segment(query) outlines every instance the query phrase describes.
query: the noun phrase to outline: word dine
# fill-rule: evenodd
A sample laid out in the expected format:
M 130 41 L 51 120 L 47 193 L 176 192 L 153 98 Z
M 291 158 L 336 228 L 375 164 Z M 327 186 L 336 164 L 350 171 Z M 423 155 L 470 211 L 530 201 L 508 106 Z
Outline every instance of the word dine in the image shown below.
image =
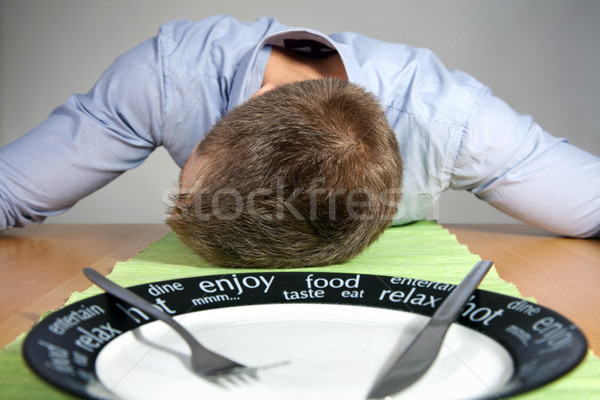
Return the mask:
M 182 284 L 178 282 L 171 283 L 163 284 L 150 284 L 147 292 L 153 296 L 159 296 L 162 294 L 167 294 L 171 292 L 181 291 L 185 290 Z

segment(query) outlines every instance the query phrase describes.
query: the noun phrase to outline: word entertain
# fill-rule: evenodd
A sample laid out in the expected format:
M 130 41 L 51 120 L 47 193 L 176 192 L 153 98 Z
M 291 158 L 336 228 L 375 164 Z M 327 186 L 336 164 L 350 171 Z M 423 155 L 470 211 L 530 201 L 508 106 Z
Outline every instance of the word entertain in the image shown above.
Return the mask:
M 104 309 L 97 305 L 92 305 L 88 307 L 81 305 L 80 309 L 73 310 L 65 316 L 57 317 L 52 324 L 47 327 L 53 334 L 62 335 L 68 330 L 84 321 L 88 320 L 97 316 L 105 313 Z
M 435 282 L 424 280 L 408 278 L 397 277 L 393 277 L 390 281 L 391 284 L 397 284 L 401 285 L 417 287 L 422 288 L 431 288 L 436 290 L 445 291 L 452 291 L 457 285 L 444 283 Z

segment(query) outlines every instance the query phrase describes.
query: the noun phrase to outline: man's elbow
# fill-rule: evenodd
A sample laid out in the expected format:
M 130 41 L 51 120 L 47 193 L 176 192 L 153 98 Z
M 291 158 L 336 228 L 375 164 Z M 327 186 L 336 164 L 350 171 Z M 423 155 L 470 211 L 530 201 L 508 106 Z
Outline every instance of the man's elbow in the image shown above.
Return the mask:
M 32 223 L 42 223 L 46 218 L 46 216 L 40 213 L 36 213 L 36 211 L 27 207 L 14 205 L 6 201 L 0 196 L 0 232 L 9 228 L 16 227 L 24 227 Z
M 600 223 L 596 222 L 589 223 L 591 222 L 584 221 L 584 222 L 577 224 L 573 224 L 567 227 L 561 232 L 556 232 L 565 236 L 575 238 L 600 238 Z

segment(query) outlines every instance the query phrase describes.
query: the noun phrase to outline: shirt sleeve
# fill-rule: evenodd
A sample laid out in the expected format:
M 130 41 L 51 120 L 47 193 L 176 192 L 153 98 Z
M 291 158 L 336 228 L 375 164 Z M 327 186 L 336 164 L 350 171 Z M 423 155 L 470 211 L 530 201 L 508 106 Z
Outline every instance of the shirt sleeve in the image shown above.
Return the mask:
M 13 226 L 24 226 L 32 222 L 41 222 L 47 217 L 64 212 L 80 199 L 100 188 L 124 172 L 139 165 L 159 145 L 163 116 L 163 79 L 156 38 L 142 43 L 117 59 L 86 95 L 77 94 L 70 96 L 65 104 L 55 109 L 45 121 L 23 136 L 0 149 L 0 230 Z
M 600 158 L 570 144 L 566 140 L 554 137 L 546 132 L 527 115 L 519 115 L 505 103 L 486 90 L 482 96 L 478 111 L 465 131 L 454 167 L 451 188 L 466 189 L 503 212 L 527 223 L 558 234 L 574 237 L 598 237 L 600 233 Z

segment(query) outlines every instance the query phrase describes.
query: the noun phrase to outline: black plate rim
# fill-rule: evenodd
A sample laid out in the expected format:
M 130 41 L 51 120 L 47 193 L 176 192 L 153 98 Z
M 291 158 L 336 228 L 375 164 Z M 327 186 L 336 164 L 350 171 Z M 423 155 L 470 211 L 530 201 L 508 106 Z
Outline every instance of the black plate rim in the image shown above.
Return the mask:
M 574 335 L 574 348 L 567 366 L 563 363 L 561 368 L 555 369 L 540 380 L 529 382 L 518 374 L 520 370 L 519 359 L 522 355 L 513 345 L 504 340 L 492 329 L 476 324 L 471 324 L 462 317 L 455 322 L 468 328 L 473 329 L 491 338 L 508 351 L 513 360 L 514 366 L 513 376 L 500 392 L 494 393 L 481 399 L 493 399 L 513 396 L 538 388 L 556 380 L 573 370 L 584 360 L 588 350 L 587 340 L 579 328 L 567 318 L 549 308 L 527 300 L 477 288 L 471 301 L 478 306 L 486 302 L 498 303 L 510 300 L 522 302 L 537 307 L 552 318 L 558 317 L 564 326 L 569 326 L 568 332 Z M 89 399 L 106 399 L 110 391 L 104 388 L 107 392 L 101 396 L 94 396 L 83 383 L 79 388 L 77 378 L 58 380 L 53 378 L 48 374 L 47 367 L 36 359 L 40 351 L 39 346 L 35 341 L 43 328 L 47 327 L 49 320 L 58 313 L 71 311 L 90 303 L 99 301 L 104 304 L 115 304 L 117 300 L 107 293 L 100 293 L 75 302 L 47 315 L 27 334 L 22 347 L 22 352 L 27 366 L 40 378 L 47 383 L 67 393 Z M 239 281 L 247 277 L 270 275 L 284 276 L 290 280 L 308 277 L 330 279 L 339 278 L 343 280 L 359 276 L 375 281 L 382 281 L 396 279 L 420 280 L 421 279 L 395 276 L 344 272 L 343 273 L 333 272 L 263 271 L 265 272 L 247 272 L 205 275 L 183 278 L 168 279 L 131 286 L 128 288 L 143 296 L 150 285 L 160 286 L 177 282 L 189 283 L 198 280 L 208 281 L 212 280 L 237 278 Z M 181 314 L 209 309 L 241 306 L 249 304 L 307 303 L 328 304 L 339 304 L 359 306 L 374 306 L 380 308 L 410 312 L 423 315 L 431 315 L 435 309 L 426 312 L 422 309 L 410 310 L 393 307 L 389 302 L 378 305 L 367 304 L 363 301 L 351 303 L 339 301 L 323 301 L 323 299 L 298 299 L 294 301 L 273 301 L 269 293 L 268 298 L 251 299 L 243 304 L 211 304 L 201 309 L 191 309 L 176 314 Z M 123 332 L 133 329 L 156 320 L 151 318 Z M 107 318 L 116 319 L 114 314 L 108 313 Z M 99 348 L 103 349 L 110 341 L 110 339 Z M 446 286 L 443 282 L 430 282 Z M 95 374 L 95 356 L 93 369 Z

